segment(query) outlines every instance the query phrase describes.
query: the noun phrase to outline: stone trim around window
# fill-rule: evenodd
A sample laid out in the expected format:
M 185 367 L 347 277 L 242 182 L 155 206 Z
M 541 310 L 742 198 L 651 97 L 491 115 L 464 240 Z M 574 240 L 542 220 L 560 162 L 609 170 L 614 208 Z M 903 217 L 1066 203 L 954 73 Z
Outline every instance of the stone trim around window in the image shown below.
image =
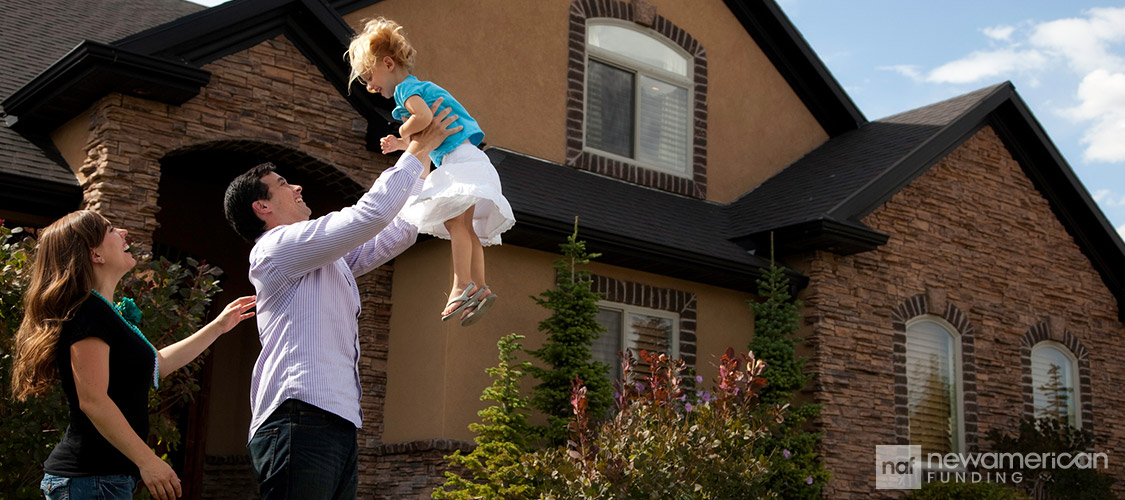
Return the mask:
M 601 293 L 605 301 L 672 312 L 679 314 L 679 354 L 689 368 L 694 368 L 696 361 L 696 295 L 692 293 L 666 288 L 660 288 L 633 282 L 619 280 L 598 275 L 591 275 L 592 291 Z
M 909 406 L 906 364 L 906 325 L 909 320 L 922 315 L 932 315 L 942 318 L 952 325 L 960 336 L 961 343 L 963 412 L 965 447 L 967 452 L 976 452 L 978 445 L 978 414 L 974 333 L 974 328 L 960 309 L 951 303 L 946 303 L 944 293 L 929 292 L 917 295 L 898 305 L 892 312 L 893 342 L 895 429 L 896 444 L 909 445 Z
M 1021 340 L 1020 352 L 1022 371 L 1022 383 L 1023 417 L 1030 419 L 1034 418 L 1034 392 L 1031 365 L 1031 354 L 1034 347 L 1041 342 L 1050 340 L 1060 343 L 1074 355 L 1078 363 L 1079 411 L 1081 415 L 1081 426 L 1084 431 L 1093 432 L 1093 420 L 1091 378 L 1088 351 L 1082 342 L 1060 323 L 1048 318 L 1030 328 Z
M 706 200 L 707 188 L 706 164 L 707 160 L 707 64 L 706 52 L 700 43 L 687 33 L 664 18 L 655 14 L 653 5 L 646 2 L 627 3 L 610 0 L 575 0 L 570 7 L 568 43 L 566 165 L 652 188 Z M 635 22 L 647 26 L 687 51 L 694 58 L 693 121 L 693 137 L 691 149 L 692 175 L 690 179 L 646 168 L 633 163 L 615 160 L 583 150 L 584 141 L 586 49 L 586 21 L 591 18 L 612 18 Z

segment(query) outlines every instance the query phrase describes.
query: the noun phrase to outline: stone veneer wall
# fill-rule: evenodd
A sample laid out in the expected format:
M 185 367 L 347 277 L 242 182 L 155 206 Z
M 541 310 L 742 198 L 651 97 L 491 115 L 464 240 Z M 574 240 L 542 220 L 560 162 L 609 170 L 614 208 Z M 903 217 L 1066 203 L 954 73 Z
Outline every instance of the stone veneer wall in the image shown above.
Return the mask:
M 128 229 L 136 241 L 151 245 L 159 204 L 160 159 L 166 156 L 238 141 L 270 144 L 297 151 L 342 171 L 355 183 L 367 187 L 390 163 L 386 158 L 365 149 L 365 122 L 297 49 L 283 35 L 204 66 L 213 76 L 198 96 L 178 107 L 115 93 L 102 98 L 91 107 L 87 157 L 80 170 L 86 207 L 100 211 L 118 226 Z
M 373 487 L 365 489 L 361 483 L 359 498 L 381 500 L 429 500 L 435 487 L 442 485 L 445 481 L 444 474 L 447 470 L 451 470 L 444 457 L 458 450 L 464 454 L 472 451 L 476 445 L 472 442 L 443 439 L 433 439 L 411 442 L 379 445 L 372 450 L 376 458 L 374 475 L 377 479 Z
M 314 175 L 325 186 L 344 190 L 367 186 L 392 162 L 365 148 L 366 123 L 323 77 L 319 71 L 282 35 L 204 66 L 213 76 L 198 96 L 178 107 L 113 93 L 97 101 L 91 108 L 87 158 L 80 170 L 86 206 L 102 213 L 119 226 L 128 229 L 136 242 L 149 247 L 157 227 L 156 214 L 160 209 L 158 194 L 161 158 L 178 153 L 203 150 L 246 151 L 256 147 L 288 158 L 290 166 Z M 357 281 L 363 297 L 363 313 L 360 318 L 362 403 L 366 421 L 359 435 L 361 491 L 379 483 L 381 454 L 382 411 L 385 392 L 392 267 L 388 264 Z M 257 498 L 257 489 L 245 455 L 207 456 L 205 462 L 202 498 Z
M 1117 319 L 1117 302 L 1081 250 L 992 129 L 986 126 L 863 220 L 866 225 L 891 236 L 889 243 L 874 251 L 846 257 L 817 251 L 802 264 L 811 281 L 802 297 L 813 357 L 809 365 L 814 374 L 814 398 L 824 406 L 818 425 L 826 433 L 820 451 L 833 477 L 824 492 L 828 499 L 895 497 L 902 494 L 876 495 L 873 468 L 875 445 L 896 445 L 895 392 L 895 314 L 900 305 L 919 295 L 927 297 L 927 310 L 941 316 L 953 304 L 972 327 L 975 372 L 964 377 L 975 381 L 977 435 L 984 436 L 994 428 L 1013 433 L 1026 405 L 1021 361 L 1027 333 L 1049 318 L 1052 333 L 1062 339 L 1064 332 L 1085 347 L 1089 378 L 1090 416 L 1096 435 L 1096 448 L 1122 460 L 1125 447 L 1125 372 L 1117 368 L 1125 355 L 1125 328 Z M 1117 494 L 1125 493 L 1125 469 L 1110 468 L 1118 480 Z M 978 442 L 981 451 L 988 451 L 988 442 Z

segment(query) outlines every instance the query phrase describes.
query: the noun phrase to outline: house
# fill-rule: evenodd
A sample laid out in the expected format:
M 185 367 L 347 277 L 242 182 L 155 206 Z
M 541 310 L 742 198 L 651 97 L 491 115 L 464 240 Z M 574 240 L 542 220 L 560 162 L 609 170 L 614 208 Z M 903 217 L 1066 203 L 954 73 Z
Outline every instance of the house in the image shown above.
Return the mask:
M 620 347 L 653 340 L 711 377 L 710 356 L 750 341 L 755 280 L 768 265 L 770 235 L 804 306 L 804 344 L 814 382 L 804 396 L 825 406 L 816 427 L 826 433 L 820 452 L 833 477 L 824 490 L 828 498 L 867 498 L 875 494 L 875 445 L 920 444 L 925 451 L 984 451 L 989 429 L 1014 430 L 1018 419 L 1050 412 L 1094 433 L 1099 451 L 1125 450 L 1125 398 L 1118 389 L 1125 380 L 1125 247 L 1010 82 L 869 122 L 772 0 L 556 0 L 525 4 L 500 1 L 235 0 L 217 7 L 139 24 L 134 33 L 88 34 L 60 43 L 71 52 L 37 53 L 23 38 L 10 40 L 3 64 L 23 68 L 19 53 L 38 61 L 4 81 L 5 146 L 0 165 L 5 213 L 24 212 L 28 221 L 46 220 L 81 203 L 97 209 L 160 255 L 202 257 L 226 270 L 226 296 L 245 294 L 248 247 L 222 220 L 221 196 L 230 179 L 262 160 L 274 161 L 290 181 L 302 185 L 315 214 L 346 206 L 393 160 L 378 153 L 378 138 L 392 131 L 389 102 L 348 85 L 342 56 L 348 39 L 364 19 L 382 15 L 400 22 L 420 53 L 415 73 L 448 88 L 476 116 L 519 222 L 501 246 L 487 249 L 489 283 L 505 300 L 489 319 L 466 329 L 436 321 L 451 279 L 447 242 L 425 238 L 393 262 L 358 280 L 365 308 L 360 320 L 365 422 L 360 434 L 360 492 L 364 498 L 424 498 L 441 479 L 444 454 L 467 447 L 499 336 L 524 333 L 528 349 L 543 342 L 535 326 L 547 313 L 527 298 L 553 285 L 551 263 L 578 216 L 580 237 L 604 256 L 589 266 L 604 297 L 602 319 L 610 330 L 596 354 L 606 360 Z M 215 343 L 186 432 L 185 482 L 192 498 L 253 498 L 255 487 L 245 455 L 250 370 L 259 346 L 252 326 L 235 330 Z M 63 2 L 6 2 L 5 23 L 58 14 Z M 35 189 L 73 193 L 53 207 L 37 207 Z M 1067 396 L 1052 408 L 1043 388 L 1053 373 Z M 139 0 L 115 0 L 118 5 L 147 5 Z

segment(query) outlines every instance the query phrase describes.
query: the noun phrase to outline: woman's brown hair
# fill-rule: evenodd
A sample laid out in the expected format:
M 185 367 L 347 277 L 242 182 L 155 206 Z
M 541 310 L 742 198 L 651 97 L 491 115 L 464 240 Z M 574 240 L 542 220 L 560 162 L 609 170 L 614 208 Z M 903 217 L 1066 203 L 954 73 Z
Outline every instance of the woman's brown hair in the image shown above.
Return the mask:
M 24 300 L 24 316 L 16 335 L 12 379 L 12 394 L 19 400 L 44 393 L 53 383 L 57 375 L 56 358 L 57 345 L 63 324 L 70 319 L 78 306 L 90 295 L 94 280 L 91 251 L 102 243 L 111 225 L 101 214 L 87 210 L 80 210 L 64 216 L 43 230 L 39 236 L 31 273 L 31 278 Z

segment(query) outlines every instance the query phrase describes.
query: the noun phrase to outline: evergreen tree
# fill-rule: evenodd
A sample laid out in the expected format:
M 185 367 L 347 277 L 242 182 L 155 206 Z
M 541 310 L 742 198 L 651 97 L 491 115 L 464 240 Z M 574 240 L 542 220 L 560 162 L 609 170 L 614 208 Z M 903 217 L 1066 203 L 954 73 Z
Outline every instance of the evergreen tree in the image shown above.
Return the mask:
M 574 232 L 560 248 L 564 257 L 555 261 L 556 287 L 541 293 L 539 297 L 533 297 L 537 304 L 551 311 L 551 316 L 539 324 L 539 330 L 547 335 L 543 347 L 529 353 L 545 363 L 546 368 L 532 366 L 530 372 L 541 382 L 532 390 L 532 406 L 548 415 L 548 425 L 539 431 L 549 443 L 556 445 L 565 443 L 568 435 L 567 426 L 570 415 L 571 381 L 577 377 L 585 382 L 588 390 L 589 412 L 593 415 L 605 415 L 612 402 L 612 385 L 608 378 L 608 365 L 591 359 L 591 344 L 605 329 L 597 322 L 599 293 L 592 291 L 589 272 L 578 268 L 601 255 L 587 253 L 585 242 L 577 239 L 577 217 Z
M 486 370 L 493 379 L 492 385 L 484 390 L 480 400 L 497 403 L 478 412 L 483 423 L 470 424 L 469 429 L 476 433 L 476 449 L 464 456 L 459 450 L 446 457 L 450 464 L 463 470 L 463 476 L 447 470 L 445 484 L 433 491 L 433 498 L 461 500 L 480 499 L 492 500 L 526 498 L 531 488 L 528 479 L 521 477 L 520 457 L 528 450 L 527 438 L 529 427 L 525 411 L 528 407 L 527 398 L 520 396 L 519 387 L 523 376 L 530 366 L 528 361 L 515 363 L 517 357 L 513 353 L 521 350 L 520 335 L 511 334 L 498 341 L 499 364 Z
M 806 385 L 810 377 L 802 372 L 806 359 L 797 357 L 795 352 L 796 334 L 801 317 L 799 312 L 800 302 L 792 299 L 789 290 L 789 279 L 784 275 L 785 268 L 773 261 L 772 239 L 770 269 L 758 281 L 758 295 L 764 300 L 750 303 L 754 313 L 754 336 L 748 347 L 756 357 L 767 362 L 762 376 L 768 382 L 758 396 L 764 407 L 790 404 L 785 421 L 768 437 L 758 442 L 761 452 L 768 456 L 772 450 L 773 458 L 767 483 L 771 491 L 786 499 L 820 499 L 822 487 L 831 475 L 817 460 L 815 449 L 824 434 L 808 432 L 804 429 L 806 422 L 819 416 L 821 406 L 816 404 L 793 404 L 794 396 Z

